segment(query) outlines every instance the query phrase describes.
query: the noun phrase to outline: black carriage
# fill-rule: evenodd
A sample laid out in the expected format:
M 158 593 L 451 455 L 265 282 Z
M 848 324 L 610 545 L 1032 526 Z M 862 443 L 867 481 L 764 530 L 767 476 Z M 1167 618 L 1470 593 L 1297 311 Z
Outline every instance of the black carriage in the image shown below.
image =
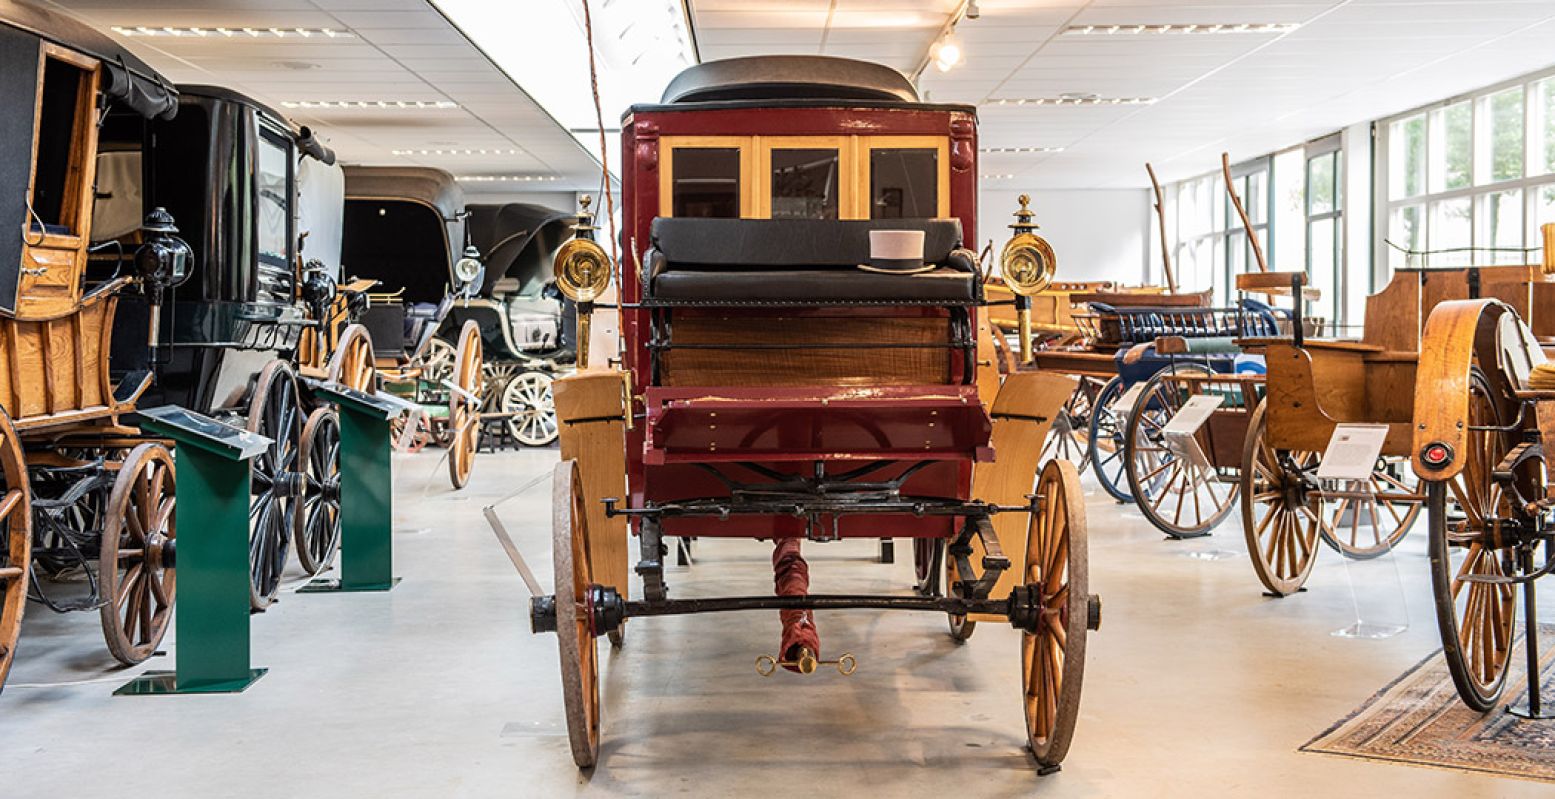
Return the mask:
M 526 446 L 545 446 L 556 440 L 558 428 L 551 388 L 554 378 L 572 372 L 576 358 L 575 306 L 556 287 L 551 267 L 557 250 L 570 238 L 578 215 L 532 204 L 471 205 L 468 226 L 471 244 L 483 253 L 488 270 L 476 296 L 455 305 L 450 316 L 456 326 L 471 320 L 478 325 L 487 355 L 484 394 L 486 412 L 499 415 L 515 441 Z

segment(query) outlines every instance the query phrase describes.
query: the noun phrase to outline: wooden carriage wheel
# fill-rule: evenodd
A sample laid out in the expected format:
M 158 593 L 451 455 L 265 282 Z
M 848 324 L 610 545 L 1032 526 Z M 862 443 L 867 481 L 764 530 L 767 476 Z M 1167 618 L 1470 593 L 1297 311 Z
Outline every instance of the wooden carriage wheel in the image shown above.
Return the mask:
M 267 364 L 258 377 L 250 400 L 247 429 L 272 439 L 272 444 L 252 461 L 251 476 L 250 543 L 250 599 L 253 610 L 264 610 L 273 602 L 288 558 L 293 530 L 296 524 L 297 496 L 300 487 L 299 460 L 302 429 L 298 382 L 289 364 L 275 359 Z
M 1023 705 L 1030 749 L 1043 768 L 1057 767 L 1068 751 L 1077 718 L 1083 678 L 1087 632 L 1099 623 L 1099 607 L 1088 593 L 1087 527 L 1078 471 L 1068 462 L 1052 461 L 1042 471 L 1036 491 L 1042 498 L 1041 508 L 1030 519 L 1022 573 L 1025 586 L 1033 588 L 1043 610 L 1036 632 L 1022 632 L 1021 650 Z
M 24 456 L 18 436 L 7 414 L 0 410 L 0 477 L 3 481 L 0 492 L 0 691 L 4 686 L 16 649 L 27 594 L 32 532 L 31 521 L 30 493 Z
M 455 489 L 463 488 L 469 480 L 475 455 L 479 445 L 482 378 L 483 347 L 478 324 L 470 319 L 461 330 L 451 380 L 460 390 L 451 390 L 449 394 L 448 419 L 450 441 L 448 458 L 450 479 Z
M 1320 498 L 1315 491 L 1307 491 L 1302 474 L 1316 468 L 1318 455 L 1304 451 L 1275 451 L 1267 442 L 1266 404 L 1261 404 L 1253 413 L 1244 447 L 1241 472 L 1242 512 L 1243 529 L 1249 555 L 1258 578 L 1268 591 L 1280 597 L 1296 593 L 1306 581 L 1315 563 L 1323 516 Z
M 1413 478 L 1413 486 L 1398 475 L 1410 472 L 1407 461 L 1396 459 L 1382 459 L 1374 469 L 1369 482 L 1376 501 L 1367 504 L 1364 512 L 1369 524 L 1361 525 L 1362 511 L 1351 499 L 1342 499 L 1333 503 L 1325 503 L 1324 524 L 1320 529 L 1321 539 L 1329 546 L 1348 558 L 1365 560 L 1378 557 L 1391 551 L 1407 534 L 1420 514 L 1422 503 L 1418 478 Z
M 558 463 L 553 473 L 553 559 L 555 578 L 556 611 L 563 695 L 570 742 L 575 763 L 581 768 L 592 768 L 597 761 L 600 735 L 600 710 L 597 647 L 588 612 L 588 592 L 593 583 L 584 496 L 580 473 L 575 459 Z
M 1428 546 L 1434 602 L 1445 657 L 1456 688 L 1464 703 L 1481 713 L 1493 709 L 1504 688 L 1512 649 L 1516 611 L 1516 592 L 1514 584 L 1475 581 L 1467 578 L 1503 579 L 1514 574 L 1513 548 L 1502 544 L 1497 528 L 1511 513 L 1507 498 L 1490 474 L 1510 449 L 1506 434 L 1473 428 L 1504 424 L 1486 378 L 1476 370 L 1471 377 L 1467 442 L 1464 466 L 1459 475 L 1445 482 L 1428 482 L 1427 507 L 1429 530 Z M 1453 501 L 1458 512 L 1448 517 L 1448 498 Z
M 1055 458 L 1066 460 L 1076 465 L 1077 470 L 1083 472 L 1090 464 L 1091 449 L 1089 443 L 1093 404 L 1099 393 L 1100 384 L 1092 378 L 1082 376 L 1052 425 L 1039 460 L 1044 463 Z
M 1125 454 L 1130 492 L 1146 519 L 1170 537 L 1182 539 L 1207 535 L 1229 514 L 1235 504 L 1239 490 L 1237 484 L 1224 482 L 1213 465 L 1207 468 L 1178 457 L 1165 446 L 1163 429 L 1191 396 L 1188 386 L 1171 380 L 1172 372 L 1164 371 L 1151 378 L 1139 395 L 1129 415 L 1125 436 L 1128 443 Z M 1211 375 L 1210 369 L 1191 365 L 1176 367 L 1176 375 L 1198 374 Z
M 328 380 L 365 393 L 374 393 L 376 389 L 376 370 L 370 334 L 362 324 L 351 324 L 346 327 L 329 359 L 327 372 Z
M 294 544 L 302 567 L 311 575 L 319 574 L 331 566 L 340 545 L 341 523 L 339 499 L 339 472 L 340 440 L 338 415 L 332 407 L 321 407 L 312 412 L 304 425 L 297 466 L 303 481 L 302 494 L 297 498 L 293 523 Z
M 171 452 L 160 443 L 148 442 L 137 445 L 121 464 L 106 507 L 98 565 L 100 590 L 105 602 L 99 610 L 106 644 L 115 658 L 127 665 L 143 662 L 157 650 L 171 620 L 176 588 L 176 568 L 172 555 L 176 545 L 176 522 L 174 461 Z
M 970 639 L 975 631 L 977 622 L 963 614 L 949 614 L 948 619 L 950 635 L 956 642 L 964 642 Z M 956 596 L 962 596 L 963 592 L 957 587 L 958 581 L 962 580 L 954 557 L 949 557 L 947 553 L 943 558 L 945 565 L 945 584 L 950 594 Z M 975 579 L 975 575 L 967 575 L 965 579 L 969 581 Z

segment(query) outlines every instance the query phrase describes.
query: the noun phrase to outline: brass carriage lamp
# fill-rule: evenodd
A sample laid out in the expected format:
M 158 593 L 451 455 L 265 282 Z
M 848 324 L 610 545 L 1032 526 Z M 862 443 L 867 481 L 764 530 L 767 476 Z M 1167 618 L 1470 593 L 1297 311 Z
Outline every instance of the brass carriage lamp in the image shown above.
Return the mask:
M 575 237 L 564 244 L 556 255 L 553 266 L 557 286 L 564 296 L 576 304 L 577 312 L 577 367 L 580 371 L 587 368 L 590 333 L 590 321 L 594 303 L 608 288 L 611 276 L 611 263 L 608 255 L 594 239 L 593 215 L 588 211 L 593 199 L 586 195 L 580 199 L 581 210 L 575 227 Z
M 156 207 L 144 218 L 142 228 L 144 242 L 134 256 L 135 265 L 148 301 L 150 312 L 148 345 L 154 358 L 159 343 L 160 311 L 164 292 L 185 282 L 190 277 L 190 265 L 193 255 L 191 247 L 175 234 L 179 232 L 174 219 L 163 207 Z
M 1016 233 L 1001 251 L 1000 266 L 1004 281 L 1015 295 L 1021 363 L 1029 363 L 1033 360 L 1030 297 L 1044 290 L 1051 284 L 1056 268 L 1056 255 L 1052 247 L 1045 239 L 1033 232 L 1040 227 L 1033 222 L 1034 213 L 1029 209 L 1030 196 L 1022 193 L 1018 199 L 1021 208 L 1015 213 L 1016 221 L 1009 226 Z

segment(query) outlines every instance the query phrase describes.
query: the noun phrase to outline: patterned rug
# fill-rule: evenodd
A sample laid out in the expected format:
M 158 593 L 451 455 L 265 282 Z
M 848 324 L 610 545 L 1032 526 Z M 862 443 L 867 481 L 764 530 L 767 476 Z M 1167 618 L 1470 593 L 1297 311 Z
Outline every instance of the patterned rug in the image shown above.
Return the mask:
M 1440 649 L 1370 698 L 1360 708 L 1302 747 L 1301 751 L 1314 752 L 1440 768 L 1471 771 L 1555 783 L 1555 720 L 1528 721 L 1506 713 L 1503 705 L 1526 701 L 1525 652 L 1519 635 L 1502 707 L 1481 716 L 1460 702 Z M 1547 707 L 1555 706 L 1555 625 L 1540 624 L 1541 698 Z

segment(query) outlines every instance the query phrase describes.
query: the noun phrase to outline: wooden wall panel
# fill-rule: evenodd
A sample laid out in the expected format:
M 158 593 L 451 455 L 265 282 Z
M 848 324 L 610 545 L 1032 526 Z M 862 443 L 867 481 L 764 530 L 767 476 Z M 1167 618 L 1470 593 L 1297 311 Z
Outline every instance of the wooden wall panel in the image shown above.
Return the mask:
M 758 317 L 677 317 L 672 324 L 674 344 L 728 344 L 728 349 L 675 349 L 663 354 L 662 386 L 864 386 L 942 384 L 951 381 L 951 351 L 942 346 L 919 349 L 871 347 L 870 343 L 945 345 L 950 341 L 950 322 L 944 318 L 833 317 L 829 318 L 762 316 Z M 742 345 L 835 345 L 831 348 L 797 349 L 738 349 Z

